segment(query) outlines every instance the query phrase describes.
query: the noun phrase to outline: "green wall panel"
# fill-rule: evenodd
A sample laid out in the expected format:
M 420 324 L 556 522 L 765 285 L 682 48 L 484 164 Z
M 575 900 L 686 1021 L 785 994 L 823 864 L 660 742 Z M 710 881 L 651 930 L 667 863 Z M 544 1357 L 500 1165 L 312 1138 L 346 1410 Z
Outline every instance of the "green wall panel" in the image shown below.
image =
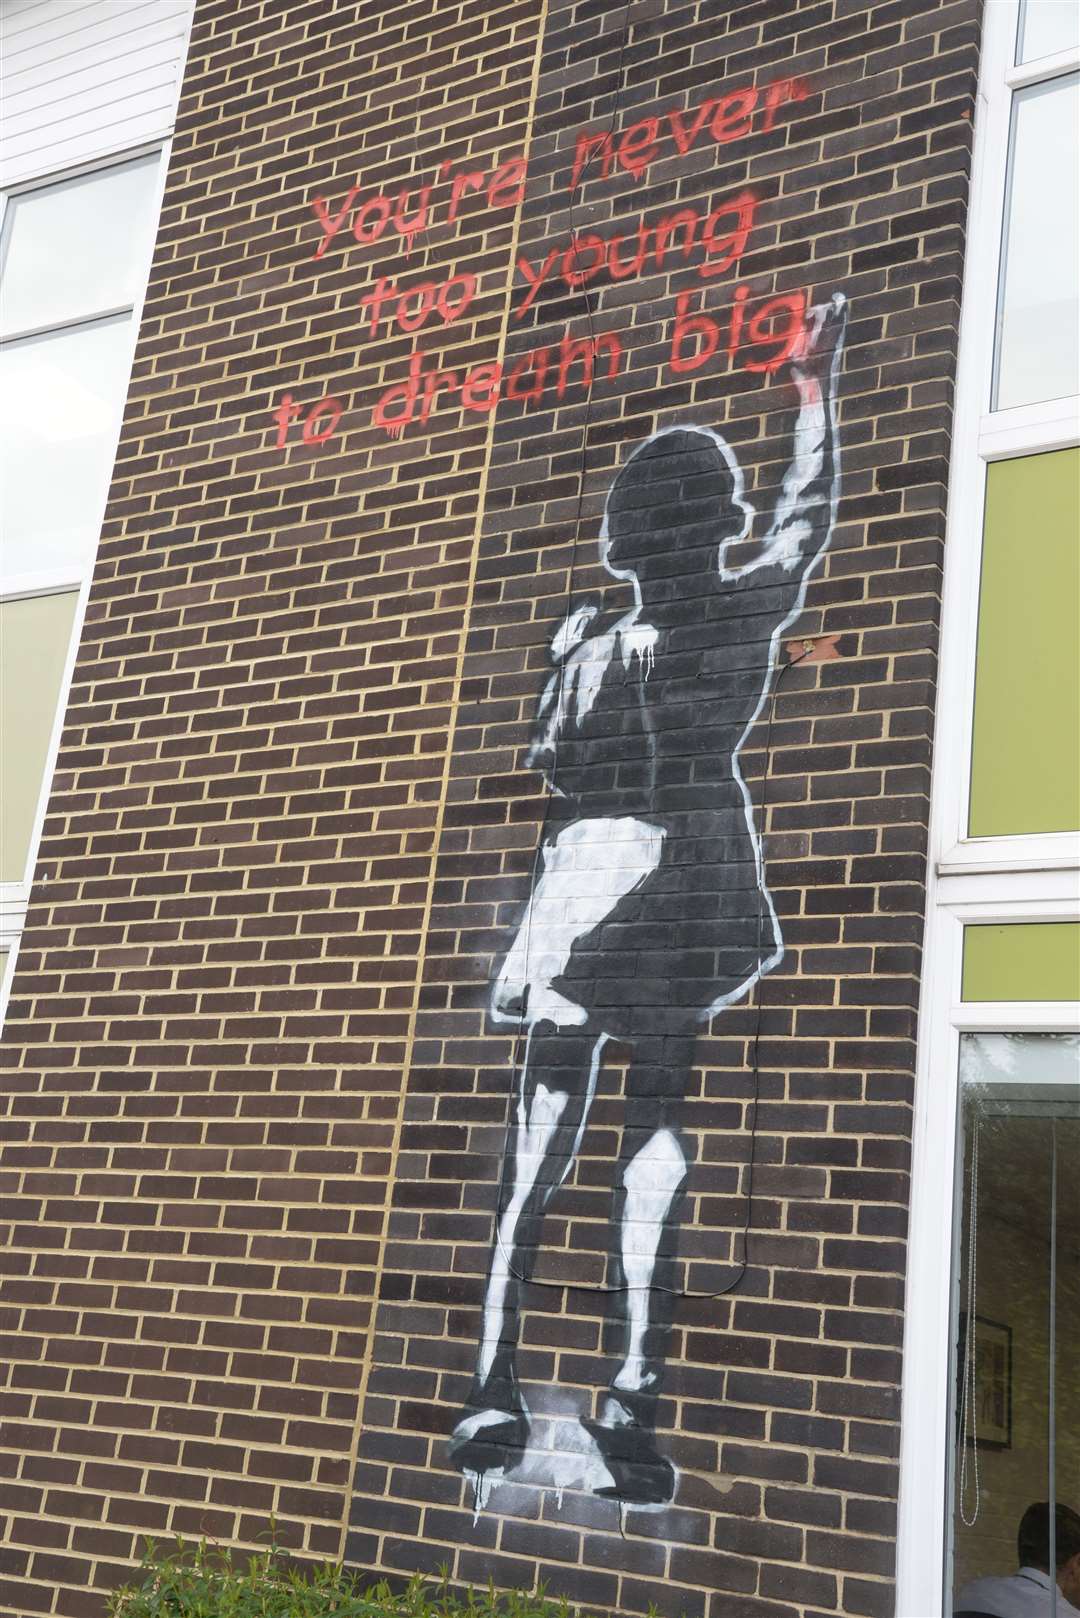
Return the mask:
M 78 595 L 73 592 L 10 601 L 0 604 L 0 881 L 17 881 L 23 879 Z
M 1067 831 L 1080 828 L 1080 450 L 1072 449 L 990 464 L 988 469 L 979 616 L 969 828 L 971 836 Z
M 962 998 L 966 1001 L 1080 1000 L 1080 922 L 1047 923 L 967 926 L 964 931 Z

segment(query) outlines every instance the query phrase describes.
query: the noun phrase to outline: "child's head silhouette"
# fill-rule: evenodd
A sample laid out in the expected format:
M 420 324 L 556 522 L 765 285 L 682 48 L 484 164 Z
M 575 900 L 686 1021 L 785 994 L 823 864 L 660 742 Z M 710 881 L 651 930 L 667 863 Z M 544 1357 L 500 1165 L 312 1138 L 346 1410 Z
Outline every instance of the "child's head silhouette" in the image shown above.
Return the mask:
M 658 433 L 637 449 L 616 475 L 607 503 L 602 531 L 605 565 L 618 576 L 637 579 L 644 599 L 661 591 L 666 595 L 681 593 L 672 583 L 680 577 L 690 579 L 705 573 L 717 576 L 719 548 L 746 531 L 748 511 L 742 499 L 738 468 L 724 442 L 708 430 L 678 428 Z

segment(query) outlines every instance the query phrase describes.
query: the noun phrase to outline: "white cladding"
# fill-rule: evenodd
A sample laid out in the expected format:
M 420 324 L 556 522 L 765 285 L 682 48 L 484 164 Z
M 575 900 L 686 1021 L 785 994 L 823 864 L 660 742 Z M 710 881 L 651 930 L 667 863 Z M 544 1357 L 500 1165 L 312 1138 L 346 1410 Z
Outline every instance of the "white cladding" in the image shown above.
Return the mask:
M 0 0 L 0 185 L 5 186 L 78 165 L 166 136 L 171 132 L 194 0 Z

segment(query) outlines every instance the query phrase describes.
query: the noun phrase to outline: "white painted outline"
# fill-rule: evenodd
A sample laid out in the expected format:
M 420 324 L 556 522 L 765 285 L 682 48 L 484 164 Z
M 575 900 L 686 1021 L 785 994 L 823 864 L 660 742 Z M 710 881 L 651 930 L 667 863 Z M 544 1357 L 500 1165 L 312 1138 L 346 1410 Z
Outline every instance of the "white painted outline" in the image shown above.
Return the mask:
M 784 959 L 785 947 L 774 901 L 765 881 L 763 840 L 766 827 L 757 828 L 752 797 L 739 766 L 740 754 L 763 711 L 779 666 L 778 655 L 784 634 L 803 612 L 810 579 L 831 542 L 836 522 L 840 494 L 841 460 L 838 430 L 837 389 L 842 359 L 844 335 L 841 331 L 841 338 L 833 351 L 830 367 L 830 384 L 827 404 L 832 441 L 833 473 L 829 504 L 829 519 L 822 543 L 803 569 L 796 599 L 789 613 L 776 627 L 770 639 L 769 664 L 757 705 L 733 751 L 733 772 L 744 800 L 746 822 L 754 849 L 758 890 L 767 905 L 775 942 L 773 955 L 759 965 L 744 987 L 717 998 L 703 1015 L 702 1021 L 708 1021 L 722 1008 L 735 1002 Z M 832 307 L 838 313 L 847 307 L 843 294 L 833 293 Z M 754 564 L 755 569 L 770 561 L 767 536 L 762 555 Z M 796 462 L 799 454 L 798 426 L 796 432 Z M 780 532 L 776 520 L 769 534 Z
M 720 540 L 717 555 L 718 577 L 728 581 L 776 564 L 791 572 L 802 563 L 799 586 L 792 606 L 770 636 L 768 664 L 756 706 L 732 750 L 732 774 L 744 803 L 744 817 L 754 856 L 756 887 L 765 907 L 772 936 L 772 953 L 755 967 L 741 984 L 716 998 L 698 1014 L 699 1023 L 706 1024 L 724 1008 L 739 1001 L 784 959 L 785 947 L 775 903 L 765 881 L 764 826 L 758 828 L 752 795 L 740 767 L 740 756 L 765 707 L 779 667 L 778 655 L 785 633 L 803 612 L 810 581 L 833 538 L 842 483 L 837 397 L 846 331 L 842 328 L 830 356 L 827 408 L 832 465 L 827 524 L 821 544 L 804 564 L 801 552 L 782 537 L 802 520 L 797 503 L 799 490 L 808 487 L 820 468 L 826 440 L 821 386 L 815 376 L 798 375 L 799 355 L 792 358 L 800 401 L 792 460 L 785 477 L 773 519 L 758 556 L 739 569 L 725 569 L 724 553 L 750 536 L 757 511 L 747 498 L 741 465 L 724 437 L 713 428 L 692 423 L 675 423 L 659 428 L 634 447 L 627 465 L 655 441 L 678 432 L 709 438 L 719 452 L 732 481 L 730 504 L 743 514 L 739 531 Z M 599 535 L 601 562 L 610 575 L 632 586 L 636 605 L 609 633 L 626 632 L 635 622 L 643 607 L 639 579 L 633 569 L 616 567 L 611 560 L 607 509 L 618 477 L 617 471 L 607 494 Z M 528 985 L 533 922 L 533 898 L 542 876 L 541 871 L 495 983 L 489 1005 L 492 1021 L 502 1025 L 517 1019 L 496 1006 L 496 994 L 518 942 L 524 936 L 523 984 Z M 563 657 L 563 668 L 595 612 L 586 605 L 570 612 L 551 638 L 553 657 Z M 569 696 L 567 679 L 557 669 L 541 696 L 541 705 L 557 680 L 548 734 L 560 735 Z M 846 319 L 847 299 L 836 291 L 828 301 L 809 310 L 808 341 L 817 336 L 830 314 Z M 546 1000 L 537 1015 L 551 1015 Z
M 756 513 L 746 496 L 742 470 L 727 441 L 712 428 L 678 424 L 663 426 L 633 448 L 631 460 L 660 438 L 681 432 L 712 440 L 731 478 L 730 505 L 743 515 L 737 534 L 725 534 L 717 550 L 717 572 L 721 580 L 736 579 L 768 565 L 801 572 L 793 604 L 773 629 L 759 700 L 732 750 L 732 774 L 739 787 L 754 858 L 758 892 L 769 910 L 774 950 L 738 988 L 716 999 L 698 1015 L 701 1023 L 743 995 L 784 957 L 784 945 L 774 902 L 765 885 L 763 835 L 756 825 L 752 797 L 739 765 L 741 751 L 763 711 L 778 665 L 778 652 L 785 632 L 803 611 L 810 579 L 832 540 L 841 492 L 837 394 L 846 331 L 842 323 L 829 357 L 829 389 L 825 415 L 820 377 L 798 367 L 831 312 L 846 323 L 846 298 L 835 292 L 828 304 L 813 308 L 793 374 L 800 399 L 792 457 L 770 527 L 757 558 L 737 570 L 723 567 L 727 548 L 750 537 Z M 519 1074 L 516 1120 L 503 1151 L 514 1153 L 514 1190 L 504 1209 L 497 1211 L 493 1256 L 487 1280 L 476 1373 L 482 1384 L 490 1377 L 503 1336 L 517 1224 L 570 1096 L 539 1085 L 527 1104 L 526 1085 L 533 1028 L 541 1019 L 572 1027 L 586 1018 L 549 987 L 556 973 L 548 969 L 547 995 L 529 993 L 546 985 L 529 974 L 535 908 L 547 870 L 555 879 L 560 840 L 577 829 L 638 825 L 646 837 L 626 840 L 629 847 L 665 837 L 667 829 L 633 817 L 582 817 L 538 849 L 544 865 L 533 873 L 533 888 L 492 990 L 489 1012 L 494 1022 L 529 1025 Z M 661 1231 L 689 1167 L 679 1141 L 668 1128 L 658 1129 L 623 1169 L 627 1206 L 620 1235 L 627 1294 L 650 1294 Z M 600 683 L 567 679 L 567 667 L 596 611 L 587 603 L 570 612 L 551 637 L 551 656 L 559 665 L 540 697 L 540 714 L 553 702 L 546 731 L 554 757 L 568 703 L 575 701 L 579 719 L 595 699 Z M 649 1307 L 639 1300 L 629 1304 L 625 1355 L 609 1392 L 643 1392 L 648 1375 L 643 1350 Z M 608 667 L 620 632 L 627 639 L 643 607 L 639 573 L 612 565 L 607 510 L 618 473 L 608 492 L 599 534 L 601 561 L 610 575 L 631 585 L 636 605 L 606 635 Z M 804 559 L 803 544 L 808 526 L 799 497 L 823 474 L 827 444 L 831 459 L 825 531 L 814 553 Z M 559 1178 L 542 1195 L 541 1212 L 575 1163 L 588 1121 L 607 1033 L 594 1040 L 580 1118 Z M 524 1009 L 518 1015 L 498 1003 L 518 954 L 522 959 L 514 974 Z M 467 1417 L 454 1436 L 505 1420 L 505 1412 L 492 1408 Z M 573 837 L 564 861 L 572 875 L 576 850 L 610 845 L 610 832 L 595 838 Z M 656 631 L 644 647 L 623 645 L 624 667 L 636 651 L 648 679 Z M 659 850 L 629 886 L 620 883 L 606 914 L 656 868 Z M 494 1472 L 482 1494 L 480 1474 L 473 1477 L 476 1514 L 485 1506 Z M 600 922 L 588 914 L 581 925 L 591 931 Z M 541 959 L 570 953 L 548 947 Z M 555 911 L 567 902 L 554 893 Z

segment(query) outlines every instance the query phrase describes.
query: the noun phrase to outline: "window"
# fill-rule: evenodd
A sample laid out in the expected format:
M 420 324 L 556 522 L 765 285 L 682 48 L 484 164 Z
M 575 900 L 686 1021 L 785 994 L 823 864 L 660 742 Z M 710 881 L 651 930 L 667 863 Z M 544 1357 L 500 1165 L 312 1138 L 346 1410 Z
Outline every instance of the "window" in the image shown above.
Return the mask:
M 1007 925 L 977 924 L 964 927 L 961 997 L 965 1002 L 1075 1002 L 1080 988 L 1080 922 L 1041 921 L 1029 923 L 1014 920 Z
M 1076 832 L 1080 823 L 1080 448 L 997 461 L 987 467 L 975 682 L 969 826 L 971 837 L 994 837 L 1013 833 Z
M 93 556 L 103 477 L 111 464 L 117 400 L 123 397 L 130 365 L 129 317 L 121 316 L 34 335 L 0 345 L 0 388 L 2 392 L 0 454 L 0 477 L 4 492 L 4 536 L 0 552 L 0 577 L 5 583 L 44 572 L 78 580 Z
M 1080 688 L 1080 537 L 1078 526 L 1080 399 L 1080 5 L 1051 0 L 998 1 L 987 7 L 972 205 L 968 231 L 946 567 L 946 613 L 936 752 L 942 794 L 938 809 L 943 875 L 1051 863 L 1080 867 L 1080 752 L 1077 695 Z
M 997 317 L 998 329 L 994 407 L 1003 410 L 1076 395 L 1080 390 L 1080 332 L 1078 290 L 1080 283 L 1080 156 L 1076 135 L 1080 113 L 1080 74 L 1021 88 L 1014 97 L 1001 289 Z
M 1080 9 L 1074 0 L 1026 0 L 1021 9 L 1017 62 L 1024 64 L 1077 47 L 1080 42 Z
M 1028 1506 L 1051 1499 L 1080 1509 L 1080 1410 L 1075 1358 L 1080 1305 L 1080 873 L 1080 313 L 1077 152 L 1080 111 L 1080 7 L 1072 0 L 996 0 L 985 8 L 952 453 L 932 796 L 930 865 L 919 1030 L 905 1324 L 896 1618 L 950 1618 L 958 1607 L 995 1610 L 970 1581 L 1016 1573 L 1017 1530 Z
M 0 866 L 0 883 L 19 884 L 24 879 L 53 725 L 63 677 L 78 593 L 66 591 L 0 602 Z
M 0 910 L 0 945 L 9 972 L 25 914 L 56 735 L 84 599 L 93 565 L 131 365 L 137 309 L 145 283 L 159 197 L 162 155 L 160 148 L 19 191 L 5 197 L 0 235 Z
M 80 584 L 92 559 L 130 365 L 133 313 L 137 290 L 145 280 L 147 240 L 154 216 L 160 153 L 153 154 L 19 194 L 7 201 L 0 245 L 0 372 L 3 433 L 0 443 L 0 475 L 3 491 L 3 538 L 0 547 L 0 585 L 7 593 L 24 581 L 55 573 L 57 583 Z
M 957 1283 L 954 1302 L 953 1423 L 951 1589 L 960 1610 L 979 1605 L 963 1588 L 979 1577 L 1016 1573 L 1016 1533 L 1027 1508 L 1042 1500 L 1073 1504 L 1080 1475 L 1080 1381 L 1075 1374 L 1075 1346 L 1080 1337 L 1080 1182 L 1074 1170 L 1080 1159 L 1080 1039 L 1076 1035 L 966 1034 L 960 1044 L 960 1213 L 953 1270 Z

